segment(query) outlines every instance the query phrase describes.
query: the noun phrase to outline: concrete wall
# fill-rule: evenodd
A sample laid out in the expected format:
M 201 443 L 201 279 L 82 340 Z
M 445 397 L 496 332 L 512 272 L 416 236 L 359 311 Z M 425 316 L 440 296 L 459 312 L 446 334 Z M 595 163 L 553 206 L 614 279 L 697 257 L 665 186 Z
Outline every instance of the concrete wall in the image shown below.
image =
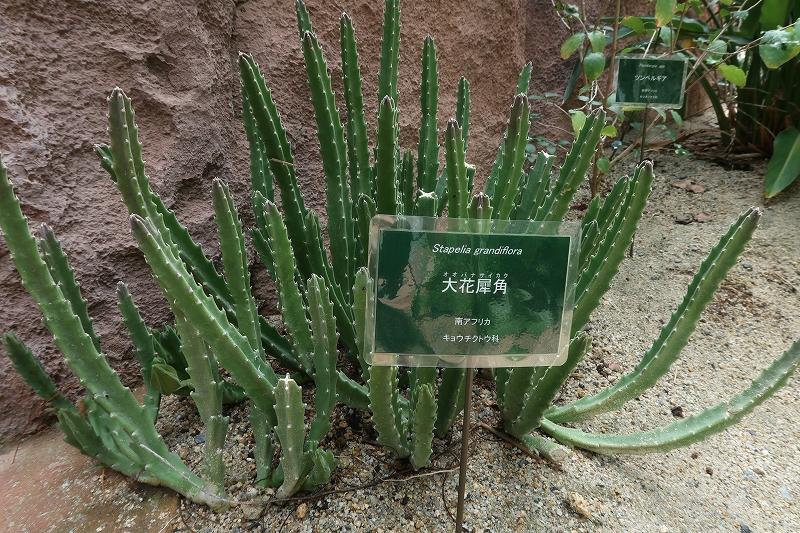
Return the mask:
M 164 0 L 137 2 L 117 0 L 6 0 L 0 6 L 0 150 L 31 222 L 51 224 L 69 254 L 109 360 L 128 384 L 135 384 L 139 373 L 116 308 L 114 289 L 118 280 L 124 280 L 151 326 L 170 320 L 166 305 L 129 233 L 126 212 L 115 188 L 92 155 L 93 143 L 106 141 L 106 95 L 118 84 L 133 98 L 149 173 L 156 189 L 211 255 L 218 258 L 209 196 L 210 180 L 218 176 L 229 182 L 239 205 L 245 206 L 249 197 L 247 147 L 240 123 L 237 51 L 252 51 L 265 72 L 293 144 L 300 180 L 309 205 L 324 213 L 324 192 L 311 111 L 291 0 L 197 1 Z M 436 39 L 440 64 L 440 123 L 454 114 L 457 78 L 464 74 L 471 81 L 473 106 L 469 158 L 485 175 L 498 145 L 519 69 L 528 59 L 534 62 L 534 88 L 540 91 L 561 89 L 570 66 L 558 60 L 557 49 L 568 32 L 555 15 L 549 0 L 472 2 L 407 0 L 402 7 L 402 47 L 400 73 L 402 145 L 416 146 L 419 102 L 419 66 L 422 40 L 428 33 Z M 382 22 L 382 2 L 351 0 L 336 3 L 309 0 L 308 6 L 337 84 L 340 88 L 339 14 L 344 8 L 355 21 L 369 118 L 374 132 L 375 97 Z M 4 243 L 0 242 L 0 331 L 14 331 L 32 347 L 64 391 L 76 397 L 81 388 L 56 351 L 31 298 L 23 290 Z M 44 406 L 15 373 L 6 357 L 0 359 L 0 441 L 35 431 L 51 420 Z M 259 297 L 267 314 L 273 309 L 274 298 L 260 266 L 254 266 Z

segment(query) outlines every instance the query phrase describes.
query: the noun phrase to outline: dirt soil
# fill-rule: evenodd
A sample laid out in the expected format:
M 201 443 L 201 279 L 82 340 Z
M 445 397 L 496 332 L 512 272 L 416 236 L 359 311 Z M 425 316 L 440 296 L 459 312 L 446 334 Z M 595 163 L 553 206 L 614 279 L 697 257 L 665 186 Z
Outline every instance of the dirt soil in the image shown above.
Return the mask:
M 489 382 L 479 377 L 474 397 L 475 421 L 469 469 L 466 524 L 470 531 L 598 531 L 681 532 L 686 531 L 795 532 L 800 521 L 800 383 L 797 377 L 733 429 L 690 447 L 659 455 L 607 457 L 573 450 L 559 468 L 526 455 L 476 424 L 494 425 L 499 417 Z M 760 187 L 765 164 L 757 161 L 749 170 L 728 170 L 708 161 L 664 153 L 655 155 L 657 180 L 637 237 L 634 257 L 626 261 L 590 325 L 593 350 L 573 375 L 559 402 L 594 392 L 612 382 L 638 361 L 684 294 L 685 288 L 710 247 L 745 208 L 761 204 Z M 587 431 L 624 433 L 667 424 L 682 415 L 687 417 L 740 391 L 800 334 L 800 234 L 797 230 L 800 211 L 800 187 L 795 186 L 765 208 L 760 228 L 706 311 L 683 355 L 658 385 L 619 411 L 579 425 Z M 459 432 L 455 430 L 447 441 L 435 441 L 433 467 L 415 474 L 407 472 L 378 444 L 367 420 L 341 407 L 326 445 L 340 461 L 332 482 L 321 495 L 301 498 L 282 506 L 263 506 L 273 492 L 250 488 L 255 466 L 248 454 L 251 440 L 242 408 L 234 408 L 226 455 L 229 490 L 240 505 L 221 515 L 182 501 L 176 514 L 165 513 L 152 531 L 452 531 L 455 505 Z M 171 446 L 192 465 L 200 461 L 200 424 L 189 400 L 169 398 L 162 409 L 161 429 Z M 130 514 L 152 503 L 130 492 L 137 489 L 122 481 L 118 487 L 98 488 L 99 496 L 115 493 Z M 689 178 L 699 193 L 674 186 Z M 8 487 L 20 482 L 2 472 Z M 107 526 L 125 522 L 111 515 Z M 86 490 L 95 488 L 91 479 L 83 479 Z M 53 499 L 76 497 L 54 493 Z

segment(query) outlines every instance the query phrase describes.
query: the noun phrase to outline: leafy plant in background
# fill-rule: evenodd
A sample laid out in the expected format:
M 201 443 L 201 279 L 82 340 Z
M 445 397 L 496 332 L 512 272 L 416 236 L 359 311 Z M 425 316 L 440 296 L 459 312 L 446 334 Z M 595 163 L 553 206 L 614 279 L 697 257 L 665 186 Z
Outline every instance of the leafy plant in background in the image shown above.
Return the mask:
M 582 58 L 576 65 L 565 99 L 573 93 L 582 67 L 585 84 L 578 89 L 578 96 L 589 109 L 601 106 L 618 115 L 624 125 L 625 110 L 613 105 L 610 82 L 604 89 L 594 81 L 607 71 L 610 77 L 613 73 L 609 67 L 618 53 L 645 53 L 655 56 L 678 54 L 689 59 L 691 66 L 686 91 L 699 83 L 708 96 L 717 119 L 723 145 L 728 149 L 750 152 L 755 150 L 771 157 L 765 178 L 764 193 L 768 199 L 787 187 L 800 175 L 800 133 L 796 128 L 800 114 L 800 83 L 797 75 L 798 55 L 800 51 L 800 26 L 792 23 L 800 16 L 800 9 L 795 2 L 746 0 L 710 1 L 691 0 L 679 3 L 674 0 L 660 0 L 655 3 L 654 15 L 646 17 L 627 16 L 604 18 L 594 28 L 588 28 L 575 7 L 564 9 L 565 17 L 579 22 L 582 30 L 571 35 L 562 45 L 561 52 L 565 59 L 577 52 Z M 681 126 L 684 113 L 672 111 L 669 118 L 661 111 L 659 127 L 673 140 L 676 134 L 665 123 L 671 117 L 677 128 Z M 610 57 L 606 59 L 606 51 L 610 46 Z
M 399 4 L 387 0 L 378 95 L 378 123 L 375 146 L 369 147 L 354 34 L 349 17 L 341 18 L 347 126 L 342 125 L 324 58 L 303 3 L 296 5 L 326 180 L 330 244 L 325 246 L 318 216 L 306 207 L 295 176 L 291 146 L 265 81 L 251 56 L 240 55 L 245 129 L 250 142 L 255 222 L 252 242 L 277 285 L 286 334 L 279 332 L 258 315 L 252 294 L 242 227 L 227 186 L 217 179 L 211 186 L 224 270 L 220 273 L 149 185 L 131 101 L 117 88 L 109 100 L 110 145 L 96 147 L 102 163 L 116 184 L 130 213 L 132 231 L 175 315 L 176 326 L 157 332 L 146 327 L 125 288 L 120 288 L 120 306 L 143 368 L 146 390 L 144 405 L 138 403 L 102 356 L 75 279 L 56 240 L 46 231 L 39 243 L 32 237 L 4 169 L 0 166 L 0 226 L 24 283 L 40 307 L 57 344 L 87 390 L 85 414 L 62 397 L 30 351 L 13 334 L 5 337 L 6 351 L 27 383 L 54 406 L 67 441 L 111 468 L 148 483 L 166 485 L 194 501 L 218 508 L 226 505 L 222 451 L 227 423 L 222 406 L 226 399 L 247 398 L 255 444 L 257 484 L 278 486 L 279 498 L 328 483 L 335 465 L 332 453 L 322 447 L 337 402 L 371 412 L 379 441 L 418 468 L 429 464 L 434 436 L 446 436 L 464 401 L 464 369 L 403 369 L 369 366 L 364 347 L 366 298 L 372 282 L 366 272 L 367 228 L 373 213 L 436 215 L 444 203 L 449 217 L 561 221 L 591 165 L 606 124 L 603 110 L 588 114 L 562 165 L 554 171 L 552 157 L 542 152 L 531 158 L 527 146 L 529 128 L 528 65 L 520 77 L 504 139 L 483 191 L 474 185 L 474 169 L 466 162 L 469 122 L 469 84 L 461 79 L 456 116 L 444 130 L 444 169 L 439 171 L 437 62 L 432 38 L 423 45 L 422 119 L 416 163 L 398 144 L 397 66 L 399 35 Z M 705 260 L 674 315 L 637 367 L 609 389 L 567 405 L 551 406 L 556 393 L 591 345 L 584 327 L 611 283 L 643 211 L 653 177 L 651 164 L 644 162 L 631 177 L 619 180 L 605 198 L 594 197 L 583 219 L 578 288 L 568 363 L 560 368 L 497 369 L 494 374 L 504 430 L 544 456 L 554 457 L 563 447 L 538 433 L 537 428 L 562 443 L 606 453 L 662 451 L 694 442 L 730 426 L 783 385 L 800 362 L 800 341 L 772 364 L 745 392 L 718 406 L 661 429 L 627 435 L 590 435 L 562 424 L 616 408 L 655 384 L 679 355 L 705 306 L 755 229 L 760 212 L 751 210 L 742 215 Z M 203 474 L 200 478 L 169 450 L 155 428 L 160 392 L 172 389 L 192 394 L 207 435 Z M 273 364 L 314 383 L 314 415 L 307 429 L 301 389 L 292 377 L 277 378 Z M 340 347 L 357 365 L 336 365 Z M 276 183 L 284 215 L 274 204 Z

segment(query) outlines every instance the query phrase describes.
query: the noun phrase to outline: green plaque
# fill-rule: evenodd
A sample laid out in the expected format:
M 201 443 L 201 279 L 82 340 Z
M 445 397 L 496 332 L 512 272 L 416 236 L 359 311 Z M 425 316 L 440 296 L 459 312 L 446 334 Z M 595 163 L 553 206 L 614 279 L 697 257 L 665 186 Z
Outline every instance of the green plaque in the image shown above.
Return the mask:
M 478 220 L 377 215 L 371 222 L 369 268 L 373 282 L 367 303 L 366 350 L 375 365 L 492 367 L 558 365 L 564 361 L 569 342 L 580 227 L 578 223 Z
M 669 108 L 679 108 L 683 106 L 683 101 L 687 68 L 687 62 L 685 58 L 646 58 L 635 56 L 624 56 L 617 59 L 616 80 L 616 104 Z

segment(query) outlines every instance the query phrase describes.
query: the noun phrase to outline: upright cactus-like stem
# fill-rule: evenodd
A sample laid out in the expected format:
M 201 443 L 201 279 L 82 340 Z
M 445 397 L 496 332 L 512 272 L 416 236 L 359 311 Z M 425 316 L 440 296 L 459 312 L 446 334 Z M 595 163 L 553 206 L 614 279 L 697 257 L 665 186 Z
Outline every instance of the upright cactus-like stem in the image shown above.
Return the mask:
M 358 360 L 361 371 L 361 375 L 364 382 L 369 382 L 370 366 L 366 360 L 367 357 L 365 340 L 367 319 L 367 300 L 372 290 L 372 281 L 369 276 L 367 269 L 364 266 L 357 271 L 353 291 L 353 314 L 354 316 L 358 350 Z
M 496 157 L 489 175 L 486 182 L 484 192 L 489 196 L 494 198 L 495 192 L 495 187 L 497 186 L 499 173 L 505 154 L 505 142 L 502 142 L 498 148 Z M 515 95 L 527 95 L 529 88 L 530 78 L 532 67 L 531 63 L 527 63 L 521 71 L 518 77 L 515 93 Z M 510 121 L 503 136 L 504 140 L 508 138 L 510 133 L 508 129 L 512 124 Z
M 448 210 L 450 218 L 467 218 L 468 214 L 469 190 L 465 157 L 465 146 L 461 128 L 455 120 L 449 120 L 447 127 L 445 137 L 446 171 L 447 175 L 448 203 Z
M 338 359 L 337 340 L 333 310 L 327 287 L 323 279 L 317 276 L 312 276 L 307 283 L 307 290 L 314 344 L 314 381 L 316 386 L 314 399 L 316 415 L 312 421 L 307 439 L 309 449 L 316 449 L 321 441 L 330 429 L 332 411 L 336 404 L 337 398 L 336 386 L 337 382 L 336 364 Z
M 580 274 L 576 288 L 576 301 L 572 327 L 574 333 L 585 326 L 591 313 L 599 303 L 600 299 L 610 286 L 611 281 L 616 273 L 628 247 L 643 212 L 653 179 L 652 164 L 647 161 L 636 169 L 624 201 L 615 220 L 608 230 L 598 250 L 590 260 L 585 270 Z
M 351 256 L 355 248 L 353 230 L 351 197 L 348 179 L 347 159 L 344 133 L 332 90 L 330 77 L 322 50 L 314 34 L 307 30 L 302 36 L 302 42 L 308 81 L 315 114 L 323 168 L 326 178 L 326 190 L 330 245 L 334 276 L 339 287 L 348 288 L 352 286 L 353 274 L 351 267 Z
M 383 366 L 375 366 L 370 369 L 369 388 L 370 408 L 373 414 L 373 422 L 378 433 L 378 442 L 392 449 L 399 457 L 404 458 L 409 456 L 410 452 L 408 440 L 406 434 L 405 413 L 399 397 L 397 374 L 397 367 Z
M 494 184 L 494 192 L 491 196 L 495 206 L 494 217 L 502 220 L 510 217 L 518 192 L 518 187 L 522 172 L 522 166 L 525 160 L 525 150 L 530 122 L 529 113 L 528 95 L 520 93 L 515 97 L 508 123 L 502 151 L 503 152 L 497 172 Z
M 400 32 L 400 0 L 386 0 L 384 4 L 384 19 L 378 80 L 378 103 L 382 102 L 388 95 L 399 108 L 398 76 Z
M 255 300 L 251 291 L 249 267 L 242 227 L 230 192 L 226 184 L 217 178 L 212 183 L 212 195 L 215 218 L 217 224 L 226 282 L 231 292 L 238 329 L 247 339 L 252 349 L 249 353 L 254 365 L 263 375 L 269 373 L 271 369 L 266 361 L 261 339 L 260 318 Z M 255 444 L 254 458 L 256 462 L 257 479 L 260 484 L 265 484 L 272 461 L 272 429 L 268 420 L 274 420 L 272 413 L 265 412 L 256 405 L 251 403 L 249 420 L 254 420 L 253 433 Z M 207 447 L 218 445 L 220 455 L 228 421 L 222 417 L 221 412 L 205 420 L 209 435 L 215 437 L 219 442 L 207 441 Z M 221 464 L 218 475 L 222 475 Z
M 414 214 L 420 216 L 435 217 L 437 213 L 438 198 L 434 192 L 421 192 L 417 197 L 415 205 Z
M 100 344 L 93 327 L 92 321 L 88 313 L 87 304 L 81 294 L 80 287 L 68 262 L 60 243 L 49 226 L 43 224 L 40 238 L 38 242 L 42 257 L 55 281 L 70 304 L 75 314 L 79 319 L 85 332 L 91 339 L 96 349 L 100 351 Z
M 272 409 L 273 384 L 277 381 L 271 368 L 267 365 L 268 373 L 264 374 L 252 361 L 252 348 L 247 340 L 227 319 L 224 314 L 191 278 L 182 266 L 173 262 L 158 242 L 155 230 L 150 223 L 135 215 L 131 219 L 132 231 L 156 278 L 173 306 L 181 311 L 194 326 L 236 381 L 259 408 L 266 413 L 270 413 Z
M 275 495 L 279 498 L 284 498 L 290 496 L 298 491 L 307 472 L 306 467 L 304 445 L 305 434 L 304 419 L 304 406 L 300 388 L 288 375 L 284 378 L 279 379 L 275 389 L 275 410 L 277 417 L 276 433 L 281 444 L 281 453 L 280 466 L 283 477 L 283 482 Z
M 490 197 L 482 192 L 478 192 L 471 200 L 469 208 L 469 218 L 479 220 L 487 220 L 492 218 L 493 207 L 492 206 Z
M 413 431 L 410 461 L 416 469 L 430 464 L 430 458 L 432 451 L 432 442 L 436 416 L 436 401 L 433 383 L 424 383 L 419 386 L 416 396 L 416 401 L 414 405 L 414 417 L 412 427 Z
M 439 388 L 439 394 L 435 424 L 435 434 L 440 438 L 446 435 L 464 404 L 463 400 L 465 392 L 465 370 L 462 368 L 444 368 L 442 371 L 442 379 Z
M 397 144 L 398 136 L 396 128 L 396 110 L 390 97 L 385 97 L 381 102 L 379 111 L 376 156 L 376 171 L 377 175 L 376 186 L 376 212 L 382 214 L 398 214 L 398 171 L 399 167 L 397 159 L 398 149 Z
M 530 83 L 532 72 L 532 63 L 528 61 L 523 67 L 520 72 L 518 76 L 516 88 L 516 94 L 522 94 L 527 95 L 529 91 Z
M 534 217 L 535 211 L 542 202 L 548 192 L 550 183 L 550 172 L 552 168 L 555 157 L 547 154 L 543 152 L 539 152 L 533 165 L 528 172 L 525 184 L 521 191 L 518 204 L 512 218 L 518 220 L 526 220 Z
M 464 146 L 465 153 L 468 145 L 468 138 L 470 123 L 471 106 L 470 93 L 470 85 L 467 79 L 463 76 L 459 79 L 456 102 L 456 119 L 461 129 L 461 135 Z
M 239 59 L 240 75 L 243 95 L 247 98 L 252 110 L 257 131 L 264 144 L 266 157 L 280 192 L 281 204 L 285 214 L 288 232 L 296 253 L 296 258 L 301 274 L 308 276 L 312 273 L 305 246 L 306 238 L 305 219 L 306 211 L 295 173 L 293 157 L 286 133 L 272 98 L 271 92 L 267 87 L 262 74 L 252 56 L 240 53 Z
M 585 355 L 590 346 L 590 338 L 584 334 L 579 334 L 570 343 L 566 362 L 560 366 L 546 367 L 540 367 L 535 374 L 535 378 L 525 390 L 513 392 L 506 388 L 507 400 L 510 401 L 514 398 L 514 394 L 518 394 L 521 401 L 513 417 L 505 418 L 505 427 L 508 432 L 520 439 L 539 426 L 542 416 L 554 399 L 561 385 L 567 378 Z
M 141 371 L 145 389 L 144 405 L 150 411 L 152 419 L 156 420 L 161 398 L 160 393 L 154 389 L 151 382 L 152 366 L 156 355 L 153 337 L 144 322 L 125 284 L 120 281 L 117 286 L 118 304 L 125 325 L 133 342 L 137 359 L 141 367 Z
M 313 344 L 304 301 L 296 281 L 295 275 L 296 267 L 287 231 L 279 212 L 274 204 L 268 202 L 266 209 L 267 222 L 269 233 L 269 241 L 275 261 L 276 281 L 278 285 L 282 316 L 288 332 L 294 342 L 297 357 L 302 363 L 309 375 L 313 375 Z
M 534 220 L 549 221 L 557 221 L 562 219 L 566 213 L 570 202 L 581 182 L 585 179 L 588 169 L 591 164 L 605 124 L 605 114 L 604 110 L 598 110 L 587 117 L 586 121 L 566 157 L 560 169 L 559 176 L 553 185 L 534 216 Z
M 439 151 L 437 118 L 438 106 L 438 68 L 435 45 L 433 39 L 429 36 L 424 40 L 422 58 L 421 103 L 421 123 L 419 133 L 419 140 L 417 162 L 417 186 L 419 190 L 429 192 L 435 189 L 438 166 L 438 155 Z
M 272 482 L 272 464 L 275 451 L 274 433 L 274 429 L 267 415 L 252 405 L 248 417 L 254 439 L 254 444 L 253 453 L 256 466 L 256 475 L 255 484 L 262 487 L 271 486 Z
M 377 207 L 374 200 L 366 194 L 362 194 L 358 199 L 356 203 L 355 210 L 357 214 L 355 218 L 356 226 L 355 230 L 357 241 L 356 251 L 357 253 L 359 269 L 367 266 L 369 246 L 369 229 L 371 220 L 377 212 Z
M 191 394 L 205 428 L 204 470 L 207 481 L 212 484 L 220 495 L 224 494 L 224 463 L 223 452 L 228 423 L 228 418 L 222 415 L 222 385 L 216 361 L 197 331 L 180 311 L 176 313 L 176 325 L 182 344 L 182 349 L 187 361 L 187 369 L 192 381 L 194 389 Z
M 341 52 L 344 93 L 347 110 L 347 120 L 346 124 L 347 136 L 348 159 L 350 175 L 350 186 L 352 198 L 356 199 L 362 194 L 371 195 L 370 174 L 370 164 L 369 147 L 363 101 L 360 66 L 354 30 L 352 21 L 347 14 L 342 14 L 340 21 Z
M 212 197 L 221 248 L 225 279 L 232 295 L 237 327 L 247 339 L 252 349 L 253 363 L 264 373 L 266 367 L 259 326 L 259 316 L 255 300 L 251 292 L 249 267 L 242 228 L 230 191 L 225 183 L 217 178 L 212 181 Z
M 253 112 L 247 95 L 242 93 L 242 109 L 243 121 L 250 152 L 250 161 L 251 183 L 253 194 L 259 193 L 266 199 L 274 201 L 274 178 L 269 164 L 266 158 L 266 150 L 256 128 Z
M 414 164 L 413 153 L 410 151 L 403 151 L 399 180 L 400 184 L 400 188 L 401 210 L 403 214 L 410 215 L 413 213 L 414 205 Z

